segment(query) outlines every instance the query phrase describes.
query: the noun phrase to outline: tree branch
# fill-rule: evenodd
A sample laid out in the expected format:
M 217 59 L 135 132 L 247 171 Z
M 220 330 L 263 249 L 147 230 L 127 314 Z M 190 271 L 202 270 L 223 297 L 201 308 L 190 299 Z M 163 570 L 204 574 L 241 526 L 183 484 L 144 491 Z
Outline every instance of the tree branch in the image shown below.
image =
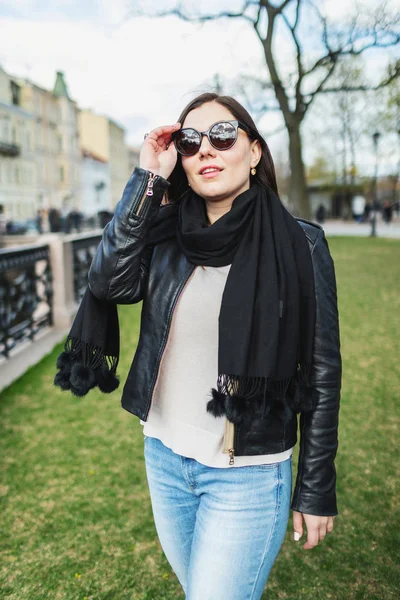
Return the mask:
M 302 0 L 297 0 L 295 21 L 293 25 L 291 25 L 287 17 L 284 13 L 280 13 L 286 25 L 291 32 L 292 38 L 296 48 L 296 54 L 297 68 L 298 74 L 297 81 L 295 87 L 295 91 L 296 105 L 295 112 L 304 110 L 304 105 L 302 96 L 301 91 L 301 86 L 304 75 L 304 69 L 302 61 L 302 51 L 300 43 L 296 33 L 296 29 L 299 23 L 300 7 Z
M 284 119 L 287 126 L 291 126 L 291 119 L 292 113 L 290 109 L 288 95 L 278 73 L 272 49 L 273 36 L 274 32 L 275 20 L 277 15 L 276 8 L 271 6 L 268 0 L 264 0 L 268 15 L 267 33 L 265 38 L 258 34 L 264 50 L 264 54 L 277 100 L 283 114 Z M 285 2 L 281 6 L 286 5 L 292 0 Z
M 385 87 L 400 77 L 400 60 L 395 63 L 394 68 L 390 68 L 387 77 L 381 81 L 378 85 L 374 86 L 362 85 L 352 86 L 344 85 L 337 87 L 323 88 L 324 83 L 329 77 L 329 75 L 325 77 L 316 90 L 312 93 L 305 95 L 311 99 L 307 104 L 307 108 L 316 95 L 320 93 L 356 92 L 376 91 Z
M 337 61 L 339 56 L 356 56 L 360 55 L 367 50 L 373 48 L 385 48 L 397 45 L 400 41 L 400 34 L 393 30 L 394 25 L 399 23 L 399 16 L 394 18 L 385 14 L 386 7 L 384 3 L 375 13 L 375 18 L 373 26 L 369 28 L 358 27 L 358 16 L 355 16 L 351 22 L 346 39 L 340 40 L 343 36 L 337 32 L 338 43 L 334 50 L 329 40 L 329 35 L 327 19 L 323 16 L 319 8 L 313 0 L 309 2 L 317 14 L 323 29 L 322 39 L 326 49 L 326 53 L 315 62 L 314 65 L 305 72 L 304 77 L 310 74 L 321 67 L 326 67 Z
M 236 12 L 223 11 L 219 13 L 210 15 L 211 14 L 204 15 L 190 16 L 184 12 L 182 4 L 179 4 L 178 7 L 164 11 L 157 12 L 152 16 L 157 17 L 176 16 L 187 22 L 205 22 L 215 20 L 222 18 L 242 18 L 254 24 L 254 19 L 245 14 L 246 10 L 251 6 L 259 6 L 259 2 L 256 0 L 245 0 L 243 7 L 240 11 Z
M 274 12 L 275 14 L 276 15 L 282 13 L 284 10 L 293 0 L 284 0 L 282 4 L 279 6 L 274 5 L 268 0 L 261 0 L 259 4 L 264 4 L 266 8 Z

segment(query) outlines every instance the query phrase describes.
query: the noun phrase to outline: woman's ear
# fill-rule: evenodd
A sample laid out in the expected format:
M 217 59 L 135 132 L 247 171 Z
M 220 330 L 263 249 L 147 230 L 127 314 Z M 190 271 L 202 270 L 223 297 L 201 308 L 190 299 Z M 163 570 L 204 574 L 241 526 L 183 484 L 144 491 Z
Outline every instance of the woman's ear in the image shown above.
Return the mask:
M 256 167 L 260 160 L 262 155 L 262 151 L 261 146 L 258 140 L 254 140 L 251 144 L 250 151 L 251 149 L 251 167 Z

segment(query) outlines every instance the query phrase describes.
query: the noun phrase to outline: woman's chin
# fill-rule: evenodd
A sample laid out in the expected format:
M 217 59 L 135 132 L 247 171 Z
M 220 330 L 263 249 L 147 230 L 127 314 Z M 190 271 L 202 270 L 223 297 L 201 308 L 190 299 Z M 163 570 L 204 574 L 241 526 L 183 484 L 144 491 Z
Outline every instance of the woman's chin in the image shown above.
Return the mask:
M 220 182 L 214 181 L 216 182 L 209 181 L 207 182 L 202 182 L 194 191 L 201 196 L 206 199 L 215 199 L 222 198 L 228 196 L 233 192 L 225 185 Z

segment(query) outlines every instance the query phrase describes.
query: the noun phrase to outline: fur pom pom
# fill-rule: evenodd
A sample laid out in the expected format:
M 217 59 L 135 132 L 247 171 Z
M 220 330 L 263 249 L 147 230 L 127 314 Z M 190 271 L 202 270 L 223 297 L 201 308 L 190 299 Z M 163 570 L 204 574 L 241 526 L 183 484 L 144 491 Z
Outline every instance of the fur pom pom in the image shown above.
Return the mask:
M 77 363 L 72 366 L 71 371 L 70 380 L 71 390 L 74 395 L 83 396 L 87 394 L 89 390 L 96 386 L 96 379 L 95 375 L 93 371 L 90 367 L 86 367 L 81 363 Z
M 95 370 L 95 374 L 98 386 L 101 392 L 106 393 L 110 393 L 117 389 L 119 385 L 119 379 L 115 372 L 109 370 L 107 365 L 104 363 L 102 366 Z
M 227 419 L 233 423 L 237 425 L 249 420 L 253 417 L 255 405 L 254 401 L 246 399 L 242 397 L 238 396 L 227 396 L 225 402 L 225 408 Z
M 252 399 L 246 399 L 240 396 L 230 396 L 226 395 L 214 388 L 211 390 L 213 398 L 207 403 L 207 412 L 211 413 L 214 417 L 220 417 L 224 415 L 234 424 L 239 424 L 251 419 L 254 415 L 254 412 L 256 408 L 256 402 Z
M 70 371 L 68 370 L 67 372 L 63 370 L 59 370 L 55 376 L 54 381 L 54 385 L 59 387 L 63 390 L 69 390 L 70 388 Z
M 206 408 L 207 412 L 211 413 L 215 417 L 222 417 L 225 413 L 225 401 L 226 395 L 213 388 L 212 388 L 211 392 L 213 397 L 207 404 Z
M 72 354 L 69 352 L 63 351 L 58 357 L 56 363 L 57 368 L 60 369 L 71 368 L 72 358 Z

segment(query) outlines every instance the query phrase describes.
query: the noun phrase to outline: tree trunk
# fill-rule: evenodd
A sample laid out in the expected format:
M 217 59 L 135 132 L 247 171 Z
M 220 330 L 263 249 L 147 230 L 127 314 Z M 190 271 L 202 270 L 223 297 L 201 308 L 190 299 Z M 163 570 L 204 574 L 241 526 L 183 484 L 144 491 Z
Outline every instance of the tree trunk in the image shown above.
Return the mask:
M 289 199 L 295 215 L 302 218 L 309 220 L 311 219 L 311 210 L 307 187 L 306 175 L 302 155 L 302 145 L 300 129 L 300 124 L 289 129 L 289 150 L 291 174 L 290 178 Z

